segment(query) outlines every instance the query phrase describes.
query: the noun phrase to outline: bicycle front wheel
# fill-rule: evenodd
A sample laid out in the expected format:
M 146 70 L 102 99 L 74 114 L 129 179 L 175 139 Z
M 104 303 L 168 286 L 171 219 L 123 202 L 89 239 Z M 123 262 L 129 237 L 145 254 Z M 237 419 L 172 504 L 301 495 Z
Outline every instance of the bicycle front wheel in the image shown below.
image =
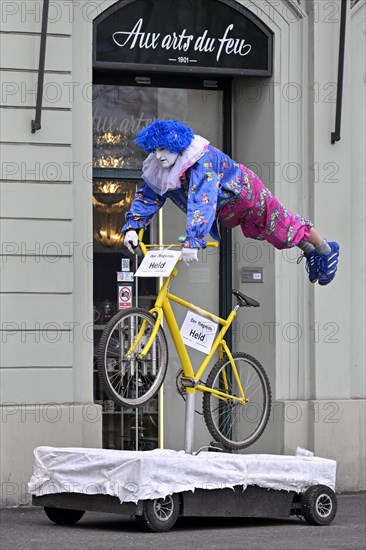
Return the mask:
M 149 340 L 156 323 L 156 318 L 146 310 L 139 308 L 132 308 L 127 310 L 123 310 L 116 314 L 107 324 L 101 337 L 97 353 L 97 364 L 99 375 L 107 395 L 115 403 L 123 407 L 138 407 L 146 403 L 156 394 L 164 380 L 168 363 L 168 349 L 166 337 L 162 327 L 160 327 L 146 356 L 142 358 L 139 357 Z
M 236 400 L 229 397 L 218 397 L 210 392 L 203 392 L 203 411 L 206 424 L 212 436 L 227 448 L 236 449 L 243 449 L 253 444 L 262 434 L 268 422 L 271 405 L 271 390 L 266 372 L 258 361 L 249 355 L 242 353 L 234 353 L 233 357 L 239 377 L 245 396 L 248 401 L 245 405 Z M 210 372 L 206 382 L 206 387 L 218 390 L 234 397 L 241 397 L 238 385 L 229 358 L 224 358 L 216 363 Z

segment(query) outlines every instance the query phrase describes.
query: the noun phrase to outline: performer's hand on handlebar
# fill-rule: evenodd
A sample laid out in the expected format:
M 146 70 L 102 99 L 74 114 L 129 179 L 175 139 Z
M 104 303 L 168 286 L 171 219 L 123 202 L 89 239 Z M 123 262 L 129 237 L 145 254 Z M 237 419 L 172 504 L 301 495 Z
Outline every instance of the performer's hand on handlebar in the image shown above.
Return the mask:
M 189 266 L 191 263 L 199 261 L 198 260 L 197 254 L 198 250 L 197 248 L 187 248 L 187 247 L 182 249 L 182 251 L 181 260 L 187 264 Z
M 125 235 L 124 240 L 124 245 L 126 246 L 128 250 L 131 254 L 135 254 L 137 253 L 138 241 L 138 236 L 136 231 L 134 230 L 128 230 Z

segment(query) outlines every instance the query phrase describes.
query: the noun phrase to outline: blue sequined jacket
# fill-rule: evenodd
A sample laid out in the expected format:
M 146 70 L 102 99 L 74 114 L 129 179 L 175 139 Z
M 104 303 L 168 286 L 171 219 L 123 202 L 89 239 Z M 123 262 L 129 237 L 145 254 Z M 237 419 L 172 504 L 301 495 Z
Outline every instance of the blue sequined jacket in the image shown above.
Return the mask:
M 209 233 L 216 240 L 220 240 L 218 229 L 217 218 L 218 213 L 225 204 L 240 194 L 244 181 L 243 166 L 236 162 L 212 145 L 208 145 L 207 149 L 195 164 L 189 168 L 181 177 L 181 186 L 173 191 L 169 191 L 163 195 L 159 195 L 144 182 L 136 193 L 130 210 L 126 215 L 126 222 L 122 229 L 123 234 L 130 229 L 146 228 L 154 215 L 164 204 L 167 198 L 171 199 L 181 210 L 187 214 L 185 247 L 200 248 L 205 247 L 204 236 Z

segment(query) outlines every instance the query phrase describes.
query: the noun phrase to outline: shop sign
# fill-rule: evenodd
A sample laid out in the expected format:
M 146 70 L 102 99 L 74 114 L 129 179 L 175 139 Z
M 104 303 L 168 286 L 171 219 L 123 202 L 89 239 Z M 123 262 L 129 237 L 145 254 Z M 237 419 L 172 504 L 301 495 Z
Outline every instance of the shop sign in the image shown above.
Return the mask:
M 233 0 L 153 0 L 135 0 L 118 3 L 101 14 L 96 20 L 94 30 L 94 63 L 96 67 L 119 67 L 137 71 L 149 69 L 158 72 L 179 72 L 222 75 L 270 75 L 272 71 L 272 49 L 273 33 L 257 16 Z
M 214 340 L 217 332 L 218 324 L 198 314 L 189 311 L 187 314 L 180 331 L 182 337 L 185 344 L 206 354 L 210 352 Z

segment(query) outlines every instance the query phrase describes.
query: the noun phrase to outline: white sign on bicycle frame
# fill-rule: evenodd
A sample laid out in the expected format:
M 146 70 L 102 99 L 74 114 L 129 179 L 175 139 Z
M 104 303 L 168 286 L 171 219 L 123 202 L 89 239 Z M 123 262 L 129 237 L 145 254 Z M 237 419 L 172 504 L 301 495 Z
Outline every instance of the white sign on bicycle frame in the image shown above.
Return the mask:
M 208 355 L 210 351 L 217 332 L 218 324 L 200 315 L 189 311 L 187 314 L 180 330 L 181 335 L 185 344 Z
M 169 250 L 152 250 L 148 251 L 135 274 L 135 277 L 157 277 L 164 276 L 166 277 L 170 275 L 178 260 L 181 254 L 181 251 Z

